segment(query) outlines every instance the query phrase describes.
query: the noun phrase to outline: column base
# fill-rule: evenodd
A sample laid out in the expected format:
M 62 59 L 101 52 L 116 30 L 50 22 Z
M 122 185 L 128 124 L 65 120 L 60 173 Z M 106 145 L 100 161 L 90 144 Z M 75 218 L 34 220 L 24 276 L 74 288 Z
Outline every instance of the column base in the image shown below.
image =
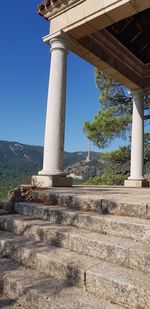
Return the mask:
M 124 186 L 127 187 L 140 188 L 145 187 L 149 187 L 149 181 L 145 180 L 147 179 L 139 180 L 129 179 L 124 181 Z
M 59 187 L 71 187 L 72 185 L 72 178 L 60 175 L 54 175 L 50 176 L 32 176 L 31 183 L 32 186 L 35 187 L 40 188 L 44 188 Z

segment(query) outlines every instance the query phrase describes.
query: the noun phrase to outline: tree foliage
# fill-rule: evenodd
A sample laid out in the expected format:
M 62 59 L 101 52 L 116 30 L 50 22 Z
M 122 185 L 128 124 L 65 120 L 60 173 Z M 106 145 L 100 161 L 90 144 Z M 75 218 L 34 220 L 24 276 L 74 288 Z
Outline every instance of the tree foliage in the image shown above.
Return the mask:
M 86 121 L 84 125 L 84 130 L 90 140 L 94 141 L 94 144 L 101 148 L 109 145 L 111 141 L 118 137 L 126 138 L 129 133 L 131 129 L 132 117 L 132 111 L 133 99 L 131 93 L 124 86 L 119 83 L 115 81 L 110 77 L 104 73 L 95 69 L 96 84 L 100 92 L 100 96 L 99 101 L 100 103 L 98 112 L 95 116 L 93 122 Z M 145 96 L 145 103 L 144 107 L 145 111 L 145 120 L 150 120 L 150 96 Z
M 130 167 L 130 157 L 131 149 L 130 145 L 128 146 L 120 147 L 120 148 L 114 151 L 109 152 L 101 153 L 101 158 L 105 163 L 105 170 L 114 174 L 129 175 Z M 144 160 L 145 172 L 148 173 L 149 173 L 150 167 L 150 133 L 148 132 L 146 132 L 144 136 Z

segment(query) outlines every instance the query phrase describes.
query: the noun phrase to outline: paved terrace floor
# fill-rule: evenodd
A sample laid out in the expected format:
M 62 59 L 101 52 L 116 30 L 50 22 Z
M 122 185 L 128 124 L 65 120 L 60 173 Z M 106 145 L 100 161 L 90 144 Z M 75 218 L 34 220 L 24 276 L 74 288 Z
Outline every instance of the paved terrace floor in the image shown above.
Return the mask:
M 74 186 L 70 188 L 56 188 L 48 189 L 49 192 L 54 193 L 58 193 L 62 195 L 73 195 L 83 197 L 86 199 L 88 198 L 93 199 L 105 199 L 110 200 L 108 199 L 118 202 L 123 202 L 139 204 L 150 204 L 150 188 L 127 188 L 119 186 L 112 186 L 114 187 L 108 186 Z

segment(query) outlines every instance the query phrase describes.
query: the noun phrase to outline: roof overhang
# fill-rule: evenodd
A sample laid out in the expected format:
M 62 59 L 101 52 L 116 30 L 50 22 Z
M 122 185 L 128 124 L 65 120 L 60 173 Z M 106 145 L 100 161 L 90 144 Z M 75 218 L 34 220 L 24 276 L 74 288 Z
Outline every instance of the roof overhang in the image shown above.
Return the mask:
M 150 0 L 77 0 L 51 0 L 45 1 L 40 5 L 40 14 L 51 21 L 51 34 L 56 33 L 61 31 L 73 40 L 74 43 L 70 45 L 69 49 L 106 73 L 110 75 L 116 80 L 125 85 L 132 90 L 139 88 L 150 89 L 150 52 L 146 52 L 150 49 L 150 28 L 146 29 L 150 26 Z M 128 38 L 126 41 L 126 30 L 128 34 Z M 143 43 L 143 47 L 142 45 L 140 39 Z

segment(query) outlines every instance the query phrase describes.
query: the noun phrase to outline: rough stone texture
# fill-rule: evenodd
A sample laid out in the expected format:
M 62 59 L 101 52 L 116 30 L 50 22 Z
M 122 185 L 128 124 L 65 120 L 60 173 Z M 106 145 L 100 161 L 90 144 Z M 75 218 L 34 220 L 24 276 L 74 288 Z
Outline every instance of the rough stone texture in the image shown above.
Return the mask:
M 3 216 L 0 220 L 0 227 L 2 230 L 15 233 L 17 235 L 23 235 L 27 237 L 35 240 L 38 241 L 46 242 L 52 245 L 54 245 L 60 247 L 68 248 L 69 238 L 69 233 L 71 232 L 72 228 L 59 225 L 53 225 L 51 224 L 47 221 L 38 220 L 34 220 L 27 218 L 20 217 L 19 215 L 14 215 L 12 216 Z
M 15 309 L 19 308 L 21 309 L 25 309 L 25 307 L 20 304 L 16 304 L 16 302 L 10 299 L 6 296 L 1 296 L 0 294 L 0 308 L 7 309 Z
M 35 219 L 40 219 L 47 220 L 53 223 L 68 225 L 74 226 L 92 231 L 101 232 L 99 233 L 129 238 L 137 240 L 144 240 L 149 239 L 150 235 L 150 227 L 149 220 L 135 218 L 123 217 L 107 215 L 94 214 L 91 212 L 82 212 L 78 210 L 75 211 L 56 206 L 44 206 L 39 204 L 29 203 L 16 203 L 15 207 L 15 211 L 20 214 L 31 217 Z
M 91 292 L 98 296 L 103 298 L 108 299 L 115 303 L 116 301 L 119 305 L 123 305 L 126 308 L 131 308 L 150 309 L 150 277 L 136 271 L 120 268 L 122 267 L 112 265 L 104 262 L 99 265 L 93 267 L 87 271 L 86 278 L 86 285 L 87 291 Z
M 5 274 L 3 284 L 3 291 L 5 295 L 0 300 L 0 304 L 10 305 L 6 309 L 26 308 L 27 309 L 31 308 L 36 309 L 67 309 L 92 309 L 90 308 L 99 309 L 123 309 L 108 302 L 103 301 L 91 295 L 84 291 L 74 287 L 68 287 L 64 281 L 50 278 L 33 270 L 30 270 L 22 267 L 21 269 L 18 269 Z M 13 300 L 8 301 L 8 297 Z
M 93 233 L 89 233 L 81 232 L 75 233 L 75 232 L 70 234 L 69 241 L 69 249 L 76 251 L 82 254 L 84 254 L 98 258 L 102 260 L 109 261 L 113 263 L 122 265 L 131 268 L 136 268 L 141 270 L 144 272 L 150 272 L 150 246 L 149 242 L 141 243 L 137 243 L 130 240 L 123 240 L 122 238 L 110 236 L 100 235 Z
M 67 284 L 75 286 L 80 286 L 84 287 L 84 283 L 86 270 L 95 265 L 99 263 L 98 259 L 86 256 L 82 256 L 82 259 L 80 254 L 64 249 L 40 243 L 37 243 L 33 241 L 27 240 L 23 237 L 13 236 L 9 233 L 1 232 L 0 249 L 0 253 L 4 256 L 11 258 L 29 267 L 31 267 L 39 271 L 56 278 L 63 279 L 65 280 Z
M 75 228 L 70 226 L 54 225 L 50 224 L 48 221 L 36 220 L 30 220 L 21 216 L 16 215 L 12 216 L 7 216 L 0 217 L 0 227 L 2 230 L 12 232 L 18 235 L 23 235 L 34 240 L 39 241 L 45 242 L 54 246 L 65 248 L 86 255 L 109 261 L 133 268 L 136 268 L 146 272 L 150 272 L 150 246 L 149 241 L 141 242 L 136 242 L 132 240 L 124 239 L 119 237 L 90 232 L 85 232 L 85 230 Z
M 0 257 L 0 293 L 2 292 L 3 288 L 3 278 L 4 274 L 13 270 L 15 270 L 19 268 L 20 267 L 19 263 L 15 262 L 12 261 L 5 258 L 1 258 L 1 255 Z
M 31 186 L 26 185 L 24 186 L 18 187 L 8 192 L 8 196 L 6 200 L 0 201 L 0 215 L 2 215 L 6 213 L 10 213 L 10 214 L 14 213 L 14 209 L 15 203 L 16 202 L 30 201 L 30 198 L 32 201 L 32 190 Z
M 135 218 L 122 217 L 105 215 L 102 216 L 98 215 L 80 214 L 82 215 L 78 215 L 78 221 L 77 225 L 78 227 L 100 232 L 100 233 L 105 234 L 116 236 L 137 240 L 144 240 L 149 239 L 150 231 L 150 226 L 148 221 Z
M 99 262 L 95 259 L 90 259 L 90 264 L 88 256 L 85 258 L 75 254 L 72 255 L 66 251 L 64 255 L 63 250 L 59 248 L 59 250 L 52 248 L 43 246 L 39 243 L 35 245 L 33 242 L 29 242 L 23 243 L 23 239 L 20 238 L 20 245 L 18 239 L 15 240 L 3 241 L 3 254 L 12 258 L 20 261 L 26 265 L 31 267 L 43 273 L 53 276 L 59 280 L 63 280 L 63 284 L 69 286 L 75 286 L 79 285 L 86 288 L 87 291 L 96 295 L 96 296 L 117 304 L 122 305 L 128 308 L 134 308 L 149 309 L 150 301 L 150 276 L 139 271 L 135 271 L 121 267 L 120 266 L 104 262 Z M 13 299 L 13 294 L 9 297 Z M 82 280 L 82 284 L 80 284 L 80 280 Z M 83 274 L 83 267 L 84 269 L 84 277 Z M 8 282 L 5 286 L 8 287 Z M 18 278 L 16 282 L 19 282 Z M 23 247 L 21 248 L 21 243 Z M 13 245 L 10 243 L 13 242 Z M 40 282 L 42 285 L 41 279 Z
M 142 189 L 143 194 L 143 204 L 139 198 L 137 203 L 130 193 L 127 198 L 124 190 L 119 192 L 118 188 L 109 190 L 116 196 L 118 191 L 118 200 L 109 199 L 108 188 L 102 190 L 107 192 L 100 197 L 98 188 L 98 194 L 90 195 L 94 189 L 90 188 L 88 194 L 86 189 L 81 196 L 81 190 L 75 187 L 71 196 L 70 188 L 27 193 L 30 202 L 17 202 L 15 206 L 16 215 L 1 215 L 0 221 L 0 241 L 0 252 L 1 256 L 10 258 L 25 265 L 20 267 L 18 263 L 12 264 L 5 259 L 0 262 L 0 292 L 5 293 L 1 303 L 7 308 L 16 309 L 19 305 L 26 309 L 32 308 L 37 309 L 59 308 L 76 309 L 92 309 L 120 309 L 124 308 L 133 309 L 150 309 L 150 242 L 150 226 L 148 218 L 150 218 L 150 208 L 148 202 L 148 191 Z M 42 196 L 45 205 L 32 203 L 33 199 L 39 202 Z M 123 200 L 119 200 L 124 192 L 125 196 Z M 13 300 L 8 307 L 8 299 Z M 48 199 L 50 205 L 46 205 Z M 80 291 L 77 286 L 82 288 Z M 87 294 L 85 290 L 92 295 Z
M 142 188 L 138 189 L 119 187 L 105 187 L 101 186 L 97 187 L 91 186 L 87 187 L 83 186 L 79 187 L 75 186 L 70 189 L 68 188 L 60 188 L 58 189 L 54 188 L 47 190 L 37 191 L 33 190 L 32 195 L 32 201 L 49 205 L 56 205 L 85 210 L 92 211 L 92 210 L 97 211 L 102 214 L 110 214 L 126 216 L 141 217 L 146 219 L 150 218 L 150 213 L 148 212 L 149 204 L 149 196 L 150 188 Z

